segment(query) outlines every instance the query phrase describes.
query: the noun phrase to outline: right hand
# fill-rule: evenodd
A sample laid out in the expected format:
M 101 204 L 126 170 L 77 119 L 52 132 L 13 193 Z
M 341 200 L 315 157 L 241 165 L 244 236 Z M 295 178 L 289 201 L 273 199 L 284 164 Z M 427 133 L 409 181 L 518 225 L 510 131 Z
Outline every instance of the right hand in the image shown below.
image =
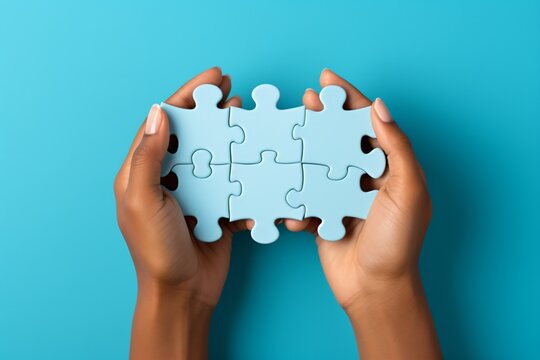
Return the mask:
M 356 219 L 345 219 L 347 234 L 342 240 L 333 242 L 317 237 L 318 250 L 324 272 L 337 300 L 346 310 L 351 307 L 365 295 L 381 289 L 405 278 L 418 280 L 418 259 L 427 227 L 431 217 L 431 203 L 424 174 L 415 156 L 409 140 L 394 121 L 382 100 L 376 99 L 371 109 L 371 119 L 377 138 L 372 145 L 381 147 L 387 155 L 388 165 L 386 172 L 380 179 L 372 180 L 371 186 L 379 190 L 366 220 Z M 323 70 L 320 79 L 321 86 L 338 85 L 344 88 L 347 94 L 346 109 L 357 109 L 372 105 L 371 101 L 344 79 L 329 70 Z M 287 228 L 293 231 L 305 230 L 316 234 L 320 220 L 312 218 L 299 221 L 289 219 L 285 221 Z M 308 88 L 303 99 L 306 108 L 314 110 L 322 110 L 323 106 L 316 92 Z

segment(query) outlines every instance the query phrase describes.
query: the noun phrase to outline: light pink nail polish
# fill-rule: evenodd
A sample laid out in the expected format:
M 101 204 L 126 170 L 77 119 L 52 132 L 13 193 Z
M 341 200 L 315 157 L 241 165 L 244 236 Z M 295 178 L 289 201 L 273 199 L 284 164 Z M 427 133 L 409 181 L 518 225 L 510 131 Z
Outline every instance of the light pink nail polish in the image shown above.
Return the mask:
M 394 122 L 394 121 L 387 107 L 384 102 L 380 98 L 376 98 L 373 105 L 376 112 L 378 116 L 383 122 L 390 123 Z
M 151 135 L 156 134 L 158 130 L 162 120 L 162 112 L 161 108 L 158 104 L 154 104 L 151 108 L 147 117 L 145 129 L 145 134 L 147 135 Z

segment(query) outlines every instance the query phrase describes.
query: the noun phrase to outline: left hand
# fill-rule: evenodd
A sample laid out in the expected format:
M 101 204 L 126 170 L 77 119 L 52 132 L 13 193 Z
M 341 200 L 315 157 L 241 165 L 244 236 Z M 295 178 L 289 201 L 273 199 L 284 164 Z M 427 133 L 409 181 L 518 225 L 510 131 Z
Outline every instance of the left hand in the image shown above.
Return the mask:
M 160 287 L 165 287 L 184 294 L 211 307 L 215 307 L 219 299 L 228 271 L 231 247 L 231 239 L 234 232 L 245 228 L 247 222 L 223 223 L 223 237 L 214 243 L 205 243 L 195 240 L 192 233 L 193 223 L 186 223 L 182 211 L 175 198 L 160 185 L 160 176 L 161 164 L 169 143 L 169 126 L 166 114 L 159 106 L 155 105 L 150 112 L 148 118 L 139 130 L 125 160 L 116 177 L 114 185 L 117 207 L 118 222 L 134 261 L 140 289 Z M 192 94 L 195 88 L 202 84 L 213 84 L 220 87 L 224 96 L 221 106 L 241 106 L 241 100 L 237 97 L 227 98 L 231 89 L 231 77 L 222 75 L 220 68 L 215 67 L 203 72 L 188 82 L 165 101 L 175 107 L 190 108 L 195 106 Z

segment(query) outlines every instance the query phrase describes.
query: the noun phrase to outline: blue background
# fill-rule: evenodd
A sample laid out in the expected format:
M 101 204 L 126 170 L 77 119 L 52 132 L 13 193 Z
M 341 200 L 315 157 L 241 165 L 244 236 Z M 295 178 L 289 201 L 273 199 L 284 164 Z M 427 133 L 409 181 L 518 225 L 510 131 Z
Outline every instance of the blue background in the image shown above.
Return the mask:
M 381 96 L 411 139 L 427 174 L 434 205 L 434 215 L 421 260 L 422 274 L 444 353 L 448 359 L 540 359 L 540 264 L 539 197 L 540 6 L 538 1 L 312 1 L 301 4 L 276 0 L 239 3 L 228 2 L 44 1 L 2 1 L 0 5 L 0 359 L 118 359 L 127 357 L 136 284 L 130 256 L 116 225 L 112 181 L 134 135 L 151 104 L 163 100 L 187 79 L 208 67 L 218 65 L 233 76 L 234 92 L 242 96 L 250 107 L 250 90 L 259 83 L 272 82 L 282 90 L 281 106 L 297 106 L 306 87 L 318 88 L 319 71 L 327 66 L 351 80 L 371 98 Z M 357 356 L 352 329 L 325 282 L 311 235 L 284 233 L 275 245 L 257 246 L 246 233 L 235 237 L 231 272 L 211 329 L 211 357 L 217 359 L 351 359 Z

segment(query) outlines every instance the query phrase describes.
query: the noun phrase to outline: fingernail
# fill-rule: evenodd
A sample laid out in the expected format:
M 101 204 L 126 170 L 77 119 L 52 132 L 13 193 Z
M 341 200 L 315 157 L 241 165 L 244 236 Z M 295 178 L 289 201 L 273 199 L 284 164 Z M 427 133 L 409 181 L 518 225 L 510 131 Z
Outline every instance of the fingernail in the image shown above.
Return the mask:
M 162 120 L 162 112 L 161 108 L 158 104 L 154 104 L 151 108 L 147 117 L 145 129 L 145 134 L 147 135 L 151 135 L 156 134 L 158 130 Z
M 311 88 L 307 88 L 305 91 L 306 94 L 308 91 L 315 91 Z
M 394 121 L 387 107 L 384 102 L 380 98 L 376 98 L 373 105 L 376 112 L 378 116 L 383 122 L 390 123 L 394 122 Z
M 324 68 L 321 72 L 321 74 L 325 72 L 326 71 L 333 71 L 329 68 L 328 67 Z

